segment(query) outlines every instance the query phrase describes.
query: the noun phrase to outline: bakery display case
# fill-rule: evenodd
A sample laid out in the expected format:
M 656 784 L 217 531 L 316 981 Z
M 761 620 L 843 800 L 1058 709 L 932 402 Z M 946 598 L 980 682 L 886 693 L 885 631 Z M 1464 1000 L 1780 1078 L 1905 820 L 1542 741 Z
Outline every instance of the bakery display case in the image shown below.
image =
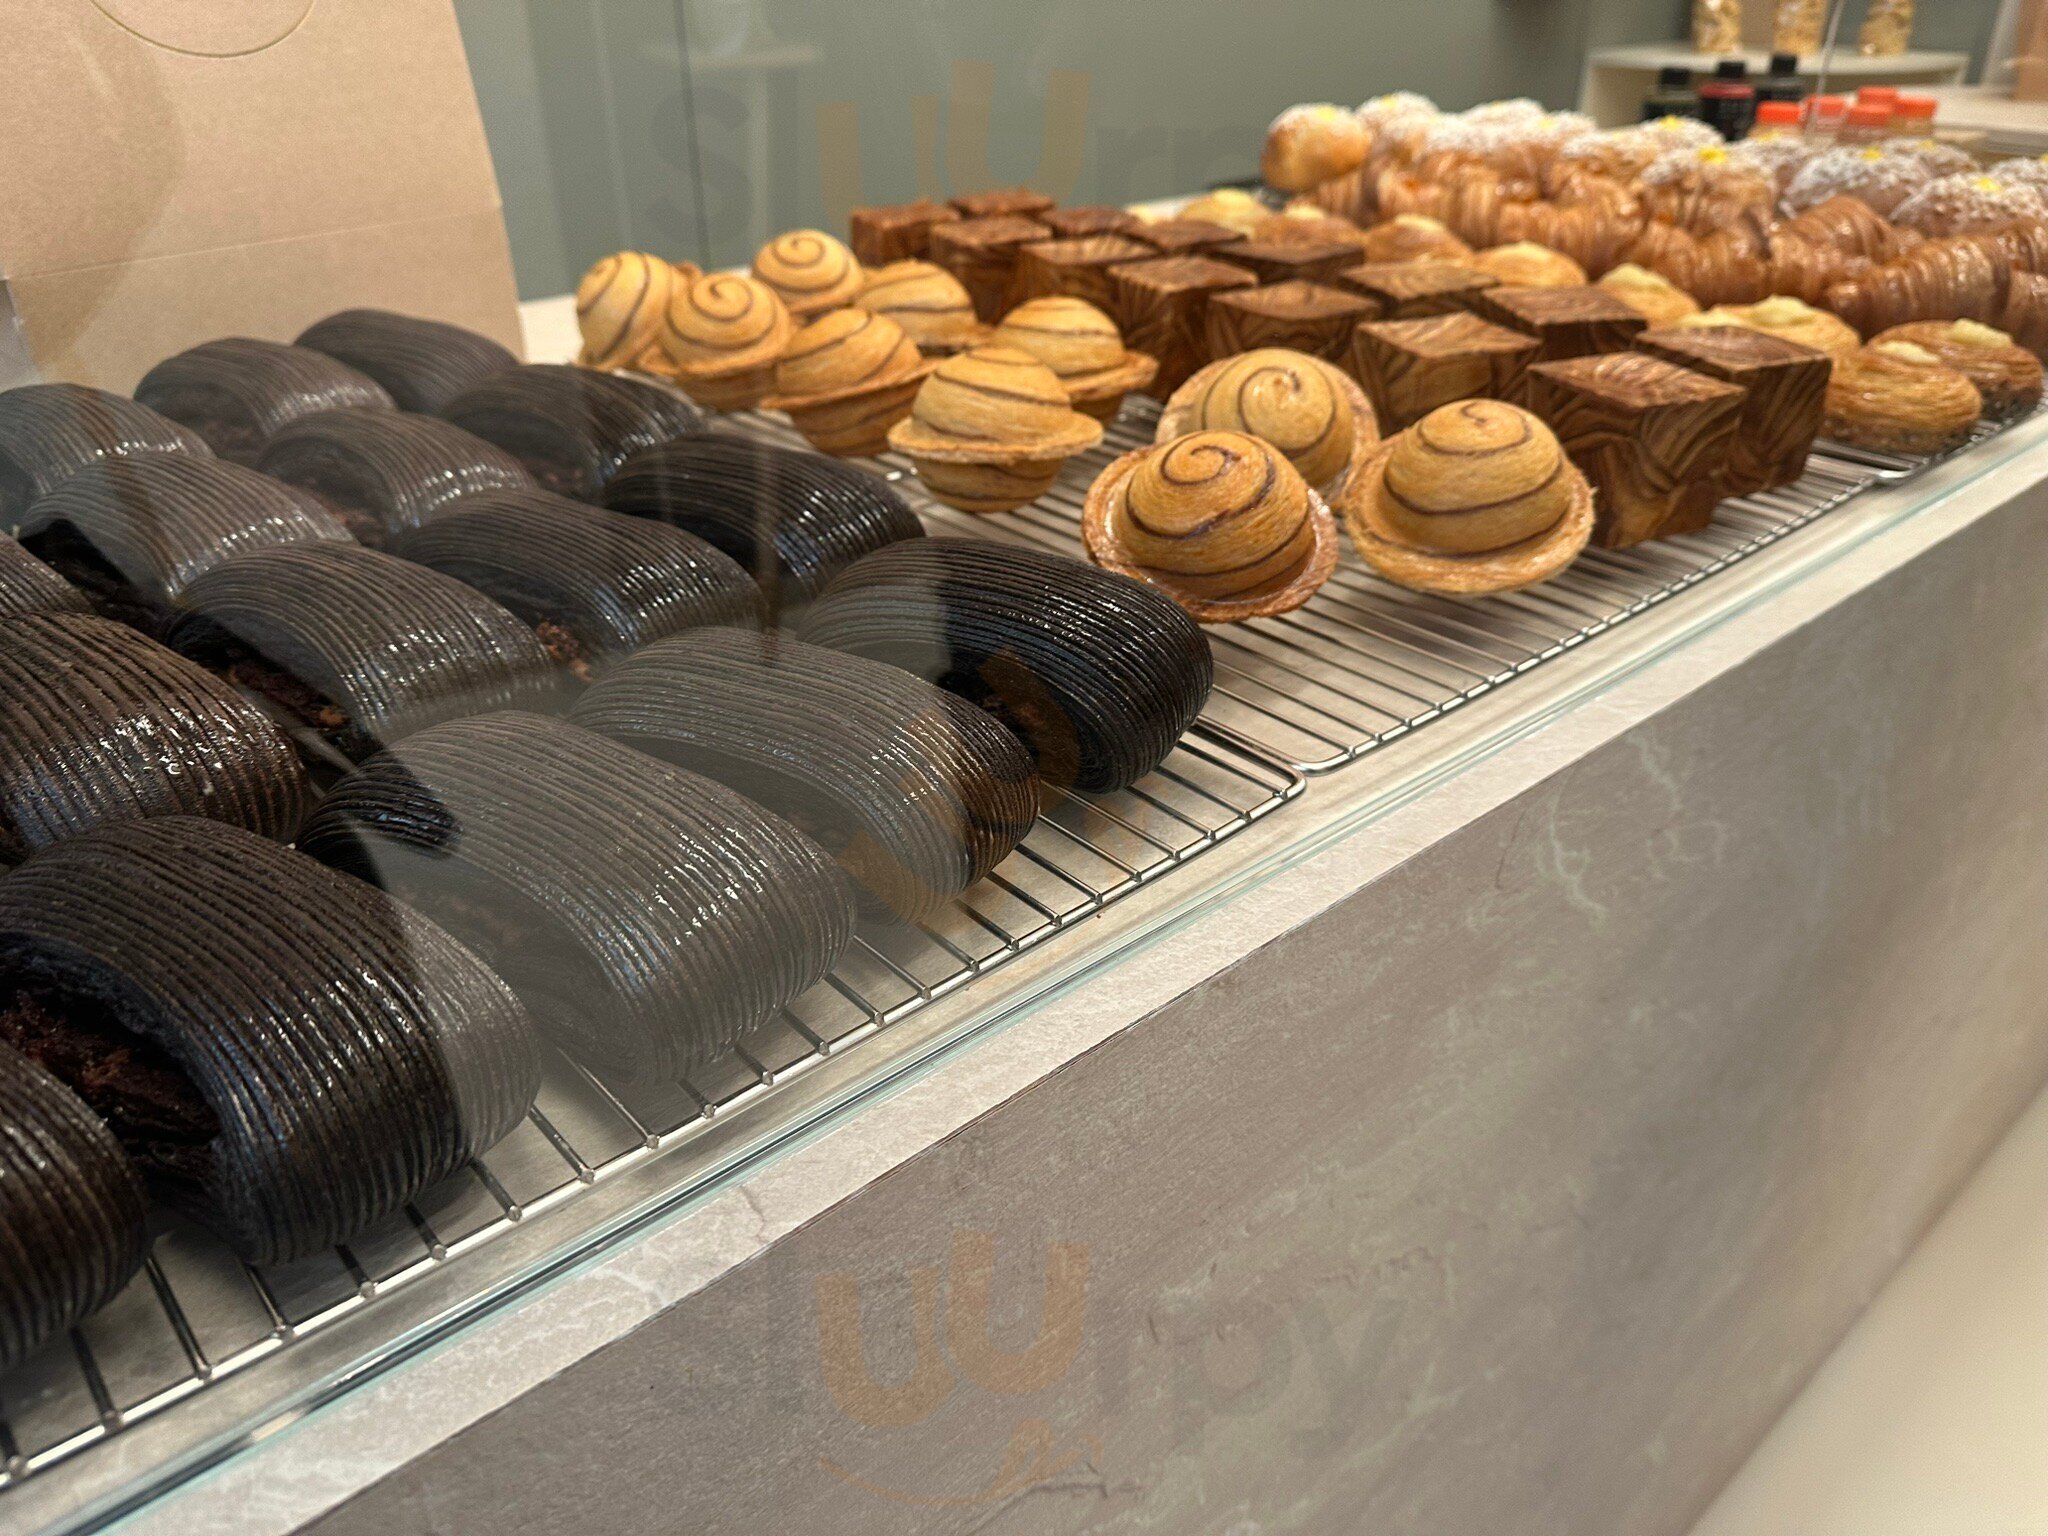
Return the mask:
M 927 134 L 863 180 L 855 100 L 817 99 L 804 151 L 768 157 L 762 92 L 742 159 L 776 175 L 714 218 L 714 174 L 642 227 L 632 79 L 674 82 L 693 155 L 717 157 L 725 87 L 870 62 L 834 17 L 787 45 L 767 7 L 695 4 L 631 47 L 597 33 L 597 71 L 506 87 L 504 16 L 351 0 L 256 40 L 70 15 L 35 31 L 57 114 L 85 62 L 157 88 L 208 197 L 161 220 L 214 266 L 146 324 L 121 284 L 97 307 L 66 276 L 104 229 L 0 249 L 12 321 L 0 387 L 0 1524 L 25 1531 L 478 1529 L 525 1518 L 654 1530 L 692 1506 L 708 1529 L 971 1527 L 1001 1504 L 1101 1488 L 1120 1521 L 1310 1504 L 1480 1528 L 1568 1465 L 1572 1520 L 1679 1530 L 2048 1069 L 2048 1035 L 2021 1017 L 2038 945 L 1974 946 L 2032 921 L 2041 831 L 1991 791 L 2041 748 L 2038 560 L 2048 223 L 2035 166 L 1955 168 L 1951 144 L 1725 143 L 1698 120 L 1618 128 L 1471 88 L 1274 109 L 1233 130 L 1233 185 L 1065 169 L 1059 128 L 1029 185 L 987 172 L 986 100 L 957 89 L 943 178 Z M 270 180 L 226 188 L 252 103 L 204 127 L 204 71 L 231 57 L 267 90 L 355 101 L 375 60 L 480 104 L 433 126 L 443 166 L 333 176 L 321 229 L 276 223 L 334 145 L 279 145 Z M 1541 1446 L 1493 1473 L 1427 1448 L 1441 1435 Z M 1265 1341 L 1249 1400 L 1212 1367 L 1250 1332 Z M 495 153 L 510 240 L 468 207 Z M 526 69 L 566 22 L 525 7 Z M 463 281 L 396 257 L 442 237 Z M 1964 972 L 1965 1024 L 1924 979 Z M 535 120 L 559 182 L 534 199 Z M 1021 1289 L 1005 1244 L 1046 1250 Z M 1655 1439 L 1670 1486 L 1630 1476 Z

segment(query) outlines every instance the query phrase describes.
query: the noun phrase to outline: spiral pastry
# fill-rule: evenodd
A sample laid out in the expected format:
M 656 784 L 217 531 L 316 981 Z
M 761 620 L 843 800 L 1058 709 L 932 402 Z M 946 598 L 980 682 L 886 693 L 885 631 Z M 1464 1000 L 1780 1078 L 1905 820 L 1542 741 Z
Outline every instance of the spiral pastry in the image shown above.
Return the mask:
M 504 983 L 432 921 L 296 852 L 220 822 L 174 817 L 110 825 L 42 852 L 0 881 L 0 991 L 30 996 L 43 1018 L 44 1062 L 91 1102 L 166 1201 L 215 1231 L 247 1262 L 289 1262 L 347 1240 L 384 1218 L 500 1140 L 528 1110 L 539 1082 L 539 1058 L 526 1014 Z
M 1700 312 L 1699 303 L 1690 295 L 1659 274 L 1632 263 L 1624 263 L 1606 272 L 1596 284 L 1644 316 L 1651 326 L 1671 325 Z
M 0 392 L 0 528 L 14 527 L 26 505 L 86 465 L 104 459 L 147 453 L 182 453 L 210 458 L 212 450 L 198 434 L 131 400 L 85 386 L 59 383 L 24 386 Z
M 1822 435 L 1852 445 L 1910 455 L 1939 453 L 1964 443 L 1982 414 L 1983 402 L 1977 387 L 1963 373 L 1940 362 L 1934 354 L 1908 341 L 1881 341 L 1838 358 L 1828 385 Z
M 2017 345 L 2008 333 L 1970 319 L 1950 322 L 1930 321 L 1910 323 L 1890 328 L 1874 338 L 1874 343 L 1906 342 L 1921 348 L 1942 364 L 1963 374 L 1978 388 L 1986 416 L 2003 419 L 2033 410 L 2043 395 L 2043 366 L 2033 353 Z
M 864 285 L 855 303 L 861 308 L 896 321 L 923 354 L 937 356 L 970 349 L 988 339 L 988 330 L 976 317 L 971 296 L 953 274 L 927 260 L 901 260 L 867 271 Z
M 433 727 L 364 765 L 335 785 L 298 840 L 302 851 L 389 892 L 474 947 L 515 990 L 539 1027 L 567 1051 L 609 1076 L 661 1082 L 717 1058 L 743 1033 L 820 981 L 853 938 L 853 896 L 829 855 L 794 827 L 724 786 L 565 722 L 529 714 L 499 713 Z
M 1838 357 L 1853 352 L 1862 344 L 1853 327 L 1836 316 L 1782 294 L 1750 305 L 1722 305 L 1685 318 L 1677 324 L 1687 327 L 1739 326 L 1760 331 Z
M 735 273 L 715 273 L 675 289 L 658 324 L 659 347 L 680 387 L 700 404 L 718 411 L 753 408 L 773 384 L 775 364 L 795 330 L 795 321 L 774 288 L 758 279 Z
M 170 815 L 208 816 L 275 838 L 289 838 L 310 803 L 311 789 L 291 746 L 262 711 L 206 671 L 128 628 L 94 616 L 66 613 L 0 618 L 0 866 L 109 822 Z
M 19 998 L 11 1007 L 0 999 L 0 1372 L 9 1370 L 113 1299 L 141 1268 L 148 1250 L 146 1192 L 138 1171 L 104 1122 L 34 1058 L 49 1047 L 40 1009 Z
M 775 390 L 762 404 L 790 415 L 794 425 L 819 451 L 836 456 L 875 454 L 886 449 L 889 429 L 909 414 L 916 391 L 933 368 L 894 319 L 861 308 L 849 307 L 828 311 L 807 323 L 790 340 L 775 367 Z
M 918 389 L 910 415 L 890 428 L 888 444 L 911 459 L 926 489 L 944 503 L 975 514 L 1009 511 L 1049 491 L 1066 459 L 1101 442 L 1103 423 L 1074 410 L 1060 378 L 1031 354 L 1012 347 L 991 345 L 941 361 Z
M 82 613 L 90 611 L 90 604 L 84 594 L 69 584 L 60 573 L 32 555 L 12 538 L 0 533 L 0 619 L 33 613 Z
M 671 390 L 646 381 L 560 365 L 525 365 L 496 375 L 454 399 L 442 414 L 444 419 L 512 454 L 543 487 L 575 499 L 595 501 L 618 466 L 637 450 L 703 430 L 703 418 L 690 402 Z
M 1417 590 L 1462 596 L 1515 590 L 1546 580 L 1568 566 L 1584 548 L 1594 528 L 1591 489 L 1548 427 L 1525 410 L 1494 400 L 1469 400 L 1440 407 L 1387 442 L 1337 508 L 1360 556 L 1384 578 Z
M 1560 252 L 1528 241 L 1519 241 L 1478 251 L 1465 260 L 1465 264 L 1496 279 L 1504 286 L 1577 286 L 1587 282 L 1587 274 L 1577 262 Z
M 659 344 L 665 316 L 675 296 L 696 281 L 697 268 L 680 269 L 657 255 L 635 251 L 622 251 L 599 259 L 581 278 L 576 293 L 576 312 L 583 345 L 577 361 L 586 367 L 607 371 L 640 367 L 661 357 Z
M 270 437 L 294 420 L 321 411 L 346 407 L 395 408 L 391 396 L 371 379 L 326 354 L 302 347 L 238 337 L 207 342 L 158 363 L 137 383 L 135 400 L 196 431 L 219 456 L 252 466 Z
M 1374 413 L 1362 390 L 1349 377 L 1322 360 L 1283 348 L 1263 348 L 1220 360 L 1200 370 L 1176 391 L 1161 414 L 1154 441 L 1162 442 L 1204 429 L 1246 433 L 1277 448 L 1306 482 L 1325 495 L 1337 495 L 1353 471 L 1368 456 L 1378 437 Z
M 456 395 L 494 373 L 517 365 L 520 359 L 498 342 L 457 325 L 372 309 L 343 310 L 316 323 L 296 338 L 295 345 L 329 355 L 382 386 L 402 411 L 435 414 Z
M 1280 451 L 1267 442 L 1241 433 L 1203 430 L 1125 455 L 1110 465 L 1091 488 L 1084 513 L 1084 543 L 1095 564 L 1155 585 L 1201 622 L 1218 623 L 1277 614 L 1300 607 L 1329 579 L 1339 553 L 1335 525 L 1327 506 Z
M 1074 409 L 1104 422 L 1115 420 L 1126 392 L 1148 386 L 1158 372 L 1158 361 L 1149 354 L 1128 350 L 1114 321 L 1094 305 L 1074 296 L 1054 295 L 1027 301 L 1009 312 L 995 330 L 995 343 L 1027 352 L 1051 369 L 1068 393 Z
M 757 251 L 752 266 L 753 276 L 773 289 L 792 316 L 802 319 L 855 302 L 866 278 L 861 265 L 847 246 L 829 234 L 815 229 L 803 229 L 782 234 Z

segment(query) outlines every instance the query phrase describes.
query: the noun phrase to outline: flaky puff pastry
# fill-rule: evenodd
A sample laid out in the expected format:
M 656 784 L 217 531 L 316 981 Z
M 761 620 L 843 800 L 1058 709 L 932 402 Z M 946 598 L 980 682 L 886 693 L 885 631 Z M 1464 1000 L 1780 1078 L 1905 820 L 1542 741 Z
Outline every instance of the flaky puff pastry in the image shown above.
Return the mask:
M 1404 212 L 1365 231 L 1362 244 L 1364 260 L 1375 262 L 1397 262 L 1435 259 L 1448 260 L 1466 257 L 1472 253 L 1470 247 L 1439 220 L 1425 215 Z
M 1835 316 L 1789 296 L 1777 295 L 1753 304 L 1717 306 L 1678 322 L 1684 326 L 1734 325 L 1762 331 L 1827 353 L 1836 359 L 1855 352 L 1862 344 L 1854 328 Z
M 1625 263 L 1610 270 L 1599 279 L 1597 285 L 1644 316 L 1651 326 L 1671 325 L 1700 312 L 1700 306 L 1692 296 L 1659 274 L 1632 263 Z
M 1578 263 L 1562 253 L 1531 242 L 1521 241 L 1482 250 L 1465 259 L 1463 264 L 1494 277 L 1504 286 L 1578 286 L 1587 283 L 1587 273 Z
M 1873 343 L 1904 342 L 1921 348 L 1941 363 L 1965 375 L 1979 390 L 1986 416 L 2003 419 L 2029 411 L 2040 402 L 2043 392 L 2043 365 L 2031 352 L 2017 345 L 2009 333 L 1970 319 L 1949 322 L 1929 321 L 1904 324 L 1885 330 Z
M 1964 443 L 1982 413 L 1982 397 L 1966 375 L 1941 363 L 1931 352 L 1910 342 L 1884 340 L 1837 358 L 1827 390 L 1823 435 L 1845 444 L 1916 456 L 1941 452 Z

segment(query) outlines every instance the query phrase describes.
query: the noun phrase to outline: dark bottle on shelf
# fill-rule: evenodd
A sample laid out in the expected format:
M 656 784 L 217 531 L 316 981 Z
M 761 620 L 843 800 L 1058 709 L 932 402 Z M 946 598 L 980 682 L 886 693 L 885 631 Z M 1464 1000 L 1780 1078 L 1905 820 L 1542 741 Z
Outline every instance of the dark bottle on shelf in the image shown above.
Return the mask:
M 1713 77 L 1701 83 L 1699 90 L 1699 116 L 1718 130 L 1726 140 L 1745 138 L 1753 121 L 1756 103 L 1756 89 L 1748 82 L 1746 65 L 1741 59 L 1725 59 L 1718 64 Z
M 1690 118 L 1699 115 L 1700 99 L 1692 84 L 1691 72 L 1682 66 L 1666 66 L 1660 69 L 1656 85 L 1643 102 L 1640 120 L 1646 122 L 1667 116 Z
M 1789 52 L 1778 52 L 1771 56 L 1767 73 L 1755 86 L 1755 96 L 1758 103 L 1771 102 L 1798 102 L 1804 99 L 1806 91 L 1797 70 L 1797 55 Z

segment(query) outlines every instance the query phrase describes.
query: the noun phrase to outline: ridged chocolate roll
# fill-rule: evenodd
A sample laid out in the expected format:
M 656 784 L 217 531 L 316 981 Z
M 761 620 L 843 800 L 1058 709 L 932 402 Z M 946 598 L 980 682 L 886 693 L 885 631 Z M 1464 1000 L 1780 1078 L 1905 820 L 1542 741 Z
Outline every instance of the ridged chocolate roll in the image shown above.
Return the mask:
M 791 825 L 721 785 L 559 720 L 507 712 L 436 727 L 371 760 L 335 787 L 300 837 L 301 849 L 396 895 L 477 949 L 515 989 L 542 1029 L 572 1054 L 611 1076 L 666 1080 L 721 1055 L 746 1030 L 821 980 L 851 941 L 855 914 L 851 889 L 828 854 Z
M 927 539 L 884 548 L 841 573 L 810 611 L 802 634 L 817 644 L 900 666 L 987 709 L 1011 727 L 1032 750 L 1046 782 L 1092 791 L 1123 789 L 1160 764 L 1198 715 L 1213 685 L 1213 657 L 1200 626 L 1169 598 L 1136 580 L 1047 553 L 974 540 Z
M 682 529 L 593 507 L 535 488 L 478 495 L 431 524 L 401 537 L 393 552 L 474 587 L 534 626 L 555 659 L 585 681 L 611 662 L 656 640 L 703 626 L 761 627 L 761 591 L 734 559 Z
M 178 455 L 146 455 L 89 465 L 25 509 L 18 528 L 21 536 L 88 591 L 113 583 L 108 595 L 117 606 L 128 600 L 159 613 L 175 604 L 193 580 L 224 561 L 258 548 L 305 542 L 352 543 L 346 527 L 311 499 L 255 471 L 224 460 Z
M 583 697 L 572 716 L 577 723 L 738 789 L 817 837 L 879 906 L 908 922 L 923 921 L 993 868 L 1021 840 L 1038 813 L 1038 790 L 1024 746 L 990 716 L 902 671 L 779 637 L 710 630 L 652 646 L 624 662 Z
M 347 407 L 393 408 L 393 400 L 379 384 L 330 356 L 307 348 L 235 336 L 201 344 L 156 364 L 136 386 L 135 400 L 198 432 L 218 456 L 253 465 L 269 437 L 292 421 L 316 412 Z
M 147 1254 L 146 1199 L 142 1178 L 114 1135 L 72 1092 L 31 1059 L 0 1043 L 0 1372 L 6 1372 L 112 1299 L 140 1268 Z M 19 1012 L 0 1008 L 0 1041 L 16 1036 Z
M 644 381 L 563 365 L 526 365 L 500 374 L 456 398 L 441 414 L 444 418 L 514 455 L 543 487 L 577 499 L 595 501 L 625 458 L 638 450 L 703 431 L 702 414 L 678 393 Z
M 440 720 L 502 708 L 532 707 L 546 703 L 555 689 L 550 658 L 530 627 L 486 596 L 439 573 L 375 551 L 341 545 L 300 545 L 258 551 L 217 567 L 186 590 L 183 614 L 167 636 L 174 648 L 225 671 L 356 758 Z
M 534 482 L 519 461 L 506 451 L 451 424 L 431 417 L 366 408 L 323 412 L 296 421 L 273 436 L 257 463 L 263 473 L 308 492 L 328 506 L 360 541 L 375 547 L 440 515 L 458 501 L 481 492 L 532 487 Z
M 25 386 L 0 392 L 0 527 L 12 527 L 29 501 L 49 491 L 84 466 L 99 460 L 155 452 L 186 453 L 204 457 L 212 453 L 203 439 L 147 407 L 107 392 L 79 385 L 58 383 Z
M 530 1106 L 539 1081 L 538 1051 L 524 1008 L 483 962 L 426 918 L 292 850 L 216 822 L 173 818 L 111 826 L 41 853 L 0 882 L 0 989 L 27 996 L 45 1017 L 46 1061 L 106 1119 L 165 1201 L 210 1227 L 250 1263 L 285 1262 L 347 1240 L 466 1164 L 506 1134 Z
M 311 790 L 289 743 L 260 710 L 204 670 L 130 629 L 96 616 L 46 613 L 0 619 L 0 865 L 106 822 L 169 815 L 203 815 L 277 838 L 289 837 L 310 804 Z
M 32 555 L 13 539 L 0 534 L 0 618 L 30 613 L 90 612 L 90 605 L 84 594 L 72 586 L 54 569 Z
M 754 576 L 767 598 L 771 616 L 799 612 L 837 572 L 873 551 L 901 540 L 923 538 L 923 526 L 900 496 L 874 475 L 818 456 L 721 435 L 699 435 L 638 453 L 624 464 L 605 490 L 605 504 L 619 511 L 659 520 L 697 535 L 728 554 Z
M 333 357 L 380 385 L 402 411 L 433 414 L 462 392 L 495 373 L 518 365 L 519 358 L 497 341 L 457 325 L 375 309 L 353 309 L 337 313 L 315 323 L 299 336 L 295 344 Z

